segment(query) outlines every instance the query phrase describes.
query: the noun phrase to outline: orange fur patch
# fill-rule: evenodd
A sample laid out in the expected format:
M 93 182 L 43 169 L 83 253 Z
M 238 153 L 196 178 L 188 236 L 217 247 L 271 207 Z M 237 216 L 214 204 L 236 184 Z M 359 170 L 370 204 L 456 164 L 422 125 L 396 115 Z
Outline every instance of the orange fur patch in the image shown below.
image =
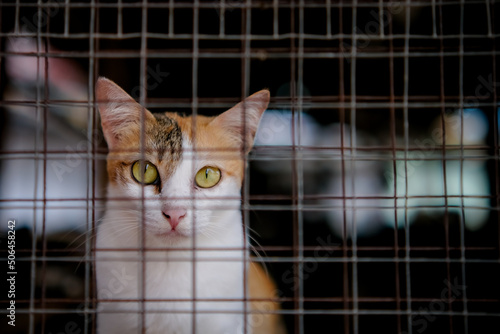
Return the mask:
M 115 147 L 109 151 L 107 162 L 107 168 L 110 182 L 115 183 L 119 182 L 125 184 L 131 177 L 130 169 L 133 162 L 143 159 L 151 162 L 157 166 L 161 172 L 162 179 L 166 179 L 172 174 L 181 158 L 182 150 L 182 135 L 178 126 L 173 120 L 165 117 L 159 117 L 159 119 L 147 119 L 144 127 L 145 135 L 141 137 L 140 128 L 136 127 L 131 127 L 128 131 L 121 134 L 120 139 Z
M 236 178 L 242 184 L 244 173 L 244 162 L 245 152 L 242 150 L 241 143 L 231 140 L 233 137 L 227 130 L 213 125 L 211 121 L 215 118 L 198 115 L 194 120 L 192 116 L 184 117 L 174 113 L 166 113 L 167 116 L 175 120 L 181 129 L 183 134 L 187 135 L 191 142 L 193 149 L 200 155 L 211 159 L 221 163 L 224 168 L 224 173 L 231 177 Z
M 249 267 L 248 277 L 248 281 L 250 298 L 255 300 L 251 302 L 251 307 L 257 320 L 253 324 L 252 333 L 259 333 L 263 334 L 267 333 L 280 334 L 285 334 L 286 330 L 281 315 L 276 313 L 280 308 L 279 303 L 275 301 L 277 297 L 276 294 L 276 287 L 273 282 L 258 263 L 252 262 Z

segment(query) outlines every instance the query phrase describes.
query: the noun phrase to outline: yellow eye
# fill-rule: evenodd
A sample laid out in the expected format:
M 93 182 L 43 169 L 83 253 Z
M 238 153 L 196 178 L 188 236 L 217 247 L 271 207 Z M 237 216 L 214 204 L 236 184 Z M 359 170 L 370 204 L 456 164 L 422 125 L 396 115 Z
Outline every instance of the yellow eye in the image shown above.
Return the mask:
M 219 181 L 221 177 L 221 175 L 220 171 L 217 167 L 205 166 L 197 172 L 195 179 L 197 185 L 202 188 L 209 188 L 215 186 Z
M 135 180 L 141 183 L 148 185 L 154 183 L 158 178 L 158 173 L 157 169 L 151 162 L 147 161 L 136 161 L 132 167 L 132 174 Z

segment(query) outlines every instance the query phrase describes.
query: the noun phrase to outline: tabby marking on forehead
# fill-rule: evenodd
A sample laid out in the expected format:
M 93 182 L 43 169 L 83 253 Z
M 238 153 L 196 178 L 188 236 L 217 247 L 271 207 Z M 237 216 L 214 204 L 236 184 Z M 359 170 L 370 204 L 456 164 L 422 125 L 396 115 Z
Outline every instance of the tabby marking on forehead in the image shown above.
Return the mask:
M 177 122 L 173 119 L 164 114 L 154 114 L 154 122 L 147 122 L 145 128 L 145 133 L 146 147 L 144 151 L 144 159 L 149 160 L 158 168 L 162 179 L 166 179 L 170 177 L 178 166 L 182 158 L 182 131 Z M 138 159 L 136 154 L 128 154 L 124 155 L 116 152 L 108 155 L 108 173 L 110 180 L 118 183 L 125 184 L 130 181 L 131 175 L 130 169 L 133 162 Z M 125 148 L 136 149 L 139 154 L 141 151 L 139 147 L 141 140 L 140 131 L 138 128 L 132 134 L 122 139 L 121 143 Z M 137 158 L 129 158 L 134 156 Z M 159 188 L 156 192 L 160 192 Z
M 173 119 L 164 114 L 153 114 L 157 122 L 154 126 L 150 128 L 147 134 L 152 143 L 153 148 L 157 153 L 158 160 L 161 161 L 166 157 L 166 160 L 177 161 L 181 160 L 182 140 L 182 132 L 177 122 Z

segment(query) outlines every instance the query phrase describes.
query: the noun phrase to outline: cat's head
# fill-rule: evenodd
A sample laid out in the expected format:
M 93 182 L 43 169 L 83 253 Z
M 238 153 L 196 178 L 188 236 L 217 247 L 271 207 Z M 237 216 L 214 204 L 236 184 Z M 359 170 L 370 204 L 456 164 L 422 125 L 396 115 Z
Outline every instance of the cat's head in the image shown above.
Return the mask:
M 104 135 L 109 147 L 107 166 L 109 179 L 107 200 L 112 202 L 111 207 L 126 219 L 135 220 L 151 236 L 170 240 L 186 238 L 196 233 L 207 234 L 216 233 L 225 226 L 213 226 L 220 221 L 224 221 L 224 215 L 239 210 L 241 189 L 245 166 L 245 157 L 251 148 L 260 119 L 269 102 L 269 91 L 263 90 L 254 94 L 227 111 L 216 117 L 195 116 L 183 117 L 174 113 L 153 114 L 144 108 L 112 81 L 101 77 L 97 82 L 96 93 Z

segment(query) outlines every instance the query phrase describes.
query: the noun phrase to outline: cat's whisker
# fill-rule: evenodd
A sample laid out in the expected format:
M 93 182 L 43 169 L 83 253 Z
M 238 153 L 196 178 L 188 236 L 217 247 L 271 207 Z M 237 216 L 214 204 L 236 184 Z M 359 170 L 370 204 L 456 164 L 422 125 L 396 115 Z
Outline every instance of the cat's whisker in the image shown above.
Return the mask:
M 138 229 L 137 223 L 134 221 L 126 221 L 120 220 L 121 227 L 119 231 L 115 231 L 115 232 L 113 235 L 113 236 L 120 237 L 125 234 L 136 229 Z M 107 242 L 107 239 L 103 240 Z M 100 228 L 105 228 L 104 226 Z
M 136 225 L 137 225 L 135 221 L 131 220 L 130 221 L 126 221 L 120 220 L 121 225 L 122 223 L 123 229 L 120 229 L 119 233 L 115 235 L 119 236 L 130 231 L 131 231 L 137 227 Z M 88 239 L 86 239 L 80 243 L 77 247 L 77 249 L 87 242 L 91 242 L 96 238 L 96 234 L 90 232 L 93 232 L 91 231 L 87 232 L 89 233 L 84 233 L 79 237 L 77 239 L 82 237 L 87 236 Z M 90 249 L 84 254 L 82 259 L 75 270 L 79 268 L 79 267 L 83 261 L 84 258 L 88 258 L 90 254 L 90 253 L 95 250 Z M 100 228 L 105 228 L 104 225 Z M 88 234 L 92 234 L 89 237 Z M 97 229 L 97 227 L 93 229 Z
M 256 231 L 249 227 L 248 228 L 249 233 L 247 233 L 249 240 L 256 244 L 261 250 L 261 252 L 265 255 L 263 256 L 262 256 L 255 246 L 250 243 L 250 248 L 258 259 L 263 260 L 261 261 L 260 261 L 267 275 L 269 274 L 267 268 L 267 267 L 264 261 L 264 256 L 267 257 L 267 254 L 263 248 L 263 246 L 259 243 L 257 239 L 250 234 L 253 233 L 259 236 L 259 235 Z
M 200 233 L 206 237 L 212 240 L 216 240 L 218 233 L 219 232 L 223 230 L 221 227 L 217 226 L 210 226 L 210 227 L 203 229 L 200 230 Z
M 71 242 L 70 241 L 66 247 L 68 249 L 73 246 L 76 242 L 82 238 L 89 238 L 89 234 L 91 239 L 92 237 L 92 232 L 95 230 L 92 228 L 87 231 L 79 233 L 78 237 L 77 235 Z M 87 240 L 88 239 L 86 239 L 79 243 L 73 248 L 78 249 L 83 245 L 84 245 Z M 69 231 L 66 235 L 65 233 L 65 237 L 69 236 Z

